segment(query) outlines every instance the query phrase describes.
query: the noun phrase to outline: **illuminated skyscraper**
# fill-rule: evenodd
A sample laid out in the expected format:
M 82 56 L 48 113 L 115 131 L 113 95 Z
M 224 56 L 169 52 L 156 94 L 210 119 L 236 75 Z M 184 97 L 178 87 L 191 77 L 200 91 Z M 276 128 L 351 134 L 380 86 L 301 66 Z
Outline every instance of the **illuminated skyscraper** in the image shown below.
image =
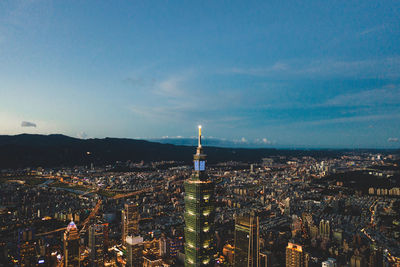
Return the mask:
M 234 267 L 259 267 L 259 218 L 253 213 L 247 214 L 236 215 L 235 220 L 235 237 L 234 260 Z
M 97 267 L 99 266 L 103 266 L 104 264 L 104 253 L 105 243 L 104 236 L 105 226 L 102 224 L 94 224 L 89 226 L 89 242 L 90 258 L 91 266 Z
M 209 178 L 206 171 L 206 156 L 203 152 L 203 149 L 201 143 L 201 126 L 199 126 L 199 134 L 198 145 L 196 153 L 194 156 L 194 170 L 191 178 L 185 181 L 185 225 L 185 266 L 213 266 L 213 247 L 212 249 L 214 232 L 213 226 L 214 220 L 214 184 Z
M 73 267 L 80 266 L 80 258 L 79 237 L 79 233 L 75 224 L 72 220 L 68 225 L 66 230 L 64 233 L 64 266 L 67 267 Z
M 319 233 L 321 238 L 328 239 L 330 238 L 330 224 L 328 220 L 321 220 L 319 226 Z
M 129 202 L 130 203 L 125 203 L 124 209 L 122 212 L 122 243 L 125 244 L 127 235 L 128 236 L 135 236 L 139 235 L 139 221 L 140 217 L 138 204 L 137 203 Z
M 287 247 L 286 248 L 286 267 L 308 267 L 308 257 L 307 252 L 303 251 L 303 247 L 300 245 L 294 244 L 289 242 Z
M 142 267 L 143 265 L 143 237 L 138 236 L 132 237 L 134 236 L 127 236 L 126 240 L 127 254 L 127 261 L 126 266 L 129 267 Z

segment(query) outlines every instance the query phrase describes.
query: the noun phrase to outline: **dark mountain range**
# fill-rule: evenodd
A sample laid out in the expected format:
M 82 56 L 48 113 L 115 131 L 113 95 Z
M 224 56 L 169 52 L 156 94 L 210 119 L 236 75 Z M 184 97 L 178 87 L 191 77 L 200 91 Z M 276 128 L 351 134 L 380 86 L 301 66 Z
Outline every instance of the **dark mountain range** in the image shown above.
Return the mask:
M 190 163 L 195 152 L 195 148 L 191 146 L 172 145 L 133 139 L 115 138 L 93 139 L 79 139 L 57 134 L 49 135 L 42 135 L 22 134 L 12 136 L 0 135 L 0 169 L 34 167 L 55 167 L 94 164 L 98 165 L 109 164 L 119 161 L 125 161 L 130 160 L 135 162 L 143 160 L 148 161 L 173 160 Z M 333 156 L 344 152 L 337 150 L 293 150 L 259 149 L 230 148 L 210 147 L 206 146 L 204 150 L 208 155 L 208 162 L 213 163 L 228 161 L 258 162 L 264 157 L 281 155 L 288 156 L 305 156 L 307 155 L 317 157 Z

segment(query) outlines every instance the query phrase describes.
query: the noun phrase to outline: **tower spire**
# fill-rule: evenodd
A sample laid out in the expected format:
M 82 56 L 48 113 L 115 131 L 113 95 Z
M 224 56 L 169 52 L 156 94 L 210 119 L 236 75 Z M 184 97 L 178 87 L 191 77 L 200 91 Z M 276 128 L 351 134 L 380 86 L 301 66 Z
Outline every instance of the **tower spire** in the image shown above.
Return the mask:
M 201 148 L 202 147 L 201 142 L 201 131 L 202 127 L 200 124 L 198 127 L 199 131 L 198 142 L 198 147 Z
M 202 137 L 201 132 L 202 127 L 200 124 L 198 127 L 199 130 L 198 141 L 197 153 L 195 154 L 199 155 L 202 154 L 202 150 L 201 137 Z

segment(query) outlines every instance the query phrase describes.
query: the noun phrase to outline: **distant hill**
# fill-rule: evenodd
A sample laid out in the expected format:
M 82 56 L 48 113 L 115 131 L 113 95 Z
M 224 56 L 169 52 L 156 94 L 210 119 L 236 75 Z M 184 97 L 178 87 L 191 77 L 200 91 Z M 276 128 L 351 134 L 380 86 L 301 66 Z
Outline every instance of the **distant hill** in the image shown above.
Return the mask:
M 118 138 L 90 139 L 79 139 L 57 134 L 48 135 L 21 134 L 12 136 L 4 135 L 0 135 L 0 169 L 34 167 L 55 167 L 81 165 L 86 165 L 92 163 L 99 165 L 108 164 L 120 161 L 132 160 L 137 162 L 142 160 L 147 161 L 172 160 L 181 161 L 189 164 L 192 160 L 192 156 L 195 152 L 195 147 L 178 145 L 166 144 L 141 140 Z M 338 150 L 294 150 L 258 149 L 228 148 L 212 147 L 205 146 L 204 150 L 208 157 L 208 162 L 213 163 L 227 161 L 259 162 L 264 157 L 280 155 L 293 156 L 304 156 L 308 155 L 316 157 L 334 156 L 343 152 Z
M 42 135 L 23 134 L 12 136 L 0 136 L 0 169 L 6 168 L 66 166 L 81 165 L 89 164 L 92 162 L 96 164 L 105 164 L 128 160 L 137 161 L 148 161 L 171 160 L 183 161 L 188 163 L 192 161 L 192 156 L 195 152 L 195 147 L 166 144 L 141 140 L 117 138 L 91 139 L 79 139 L 57 134 L 51 135 Z M 276 154 L 276 150 L 272 149 L 266 149 L 254 151 L 246 149 L 232 149 L 212 147 L 206 147 L 205 152 L 209 154 L 208 160 L 211 162 L 217 162 L 223 160 L 247 160 L 258 161 L 261 157 Z

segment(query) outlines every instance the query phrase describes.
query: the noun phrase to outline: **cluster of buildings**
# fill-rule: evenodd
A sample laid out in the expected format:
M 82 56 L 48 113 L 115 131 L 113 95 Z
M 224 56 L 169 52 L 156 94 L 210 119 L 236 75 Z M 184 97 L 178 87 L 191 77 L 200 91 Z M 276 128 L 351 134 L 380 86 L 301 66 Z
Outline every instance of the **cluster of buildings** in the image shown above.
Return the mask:
M 400 200 L 397 194 L 381 193 L 400 186 L 395 182 L 399 174 L 394 155 L 363 152 L 348 152 L 325 158 L 307 155 L 293 156 L 282 155 L 266 158 L 257 163 L 227 162 L 207 166 L 207 159 L 202 147 L 200 133 L 198 146 L 193 159 L 193 167 L 177 167 L 175 162 L 143 163 L 118 163 L 114 166 L 95 167 L 94 165 L 64 169 L 8 170 L 2 171 L 0 187 L 0 263 L 22 266 L 243 266 L 251 267 L 291 266 L 400 266 Z M 364 190 L 335 178 L 349 172 L 372 172 L 376 179 L 385 179 L 385 183 L 394 186 L 381 188 L 369 187 Z M 373 170 L 375 166 L 385 166 L 385 171 Z M 118 172 L 114 170 L 127 166 L 129 171 Z

